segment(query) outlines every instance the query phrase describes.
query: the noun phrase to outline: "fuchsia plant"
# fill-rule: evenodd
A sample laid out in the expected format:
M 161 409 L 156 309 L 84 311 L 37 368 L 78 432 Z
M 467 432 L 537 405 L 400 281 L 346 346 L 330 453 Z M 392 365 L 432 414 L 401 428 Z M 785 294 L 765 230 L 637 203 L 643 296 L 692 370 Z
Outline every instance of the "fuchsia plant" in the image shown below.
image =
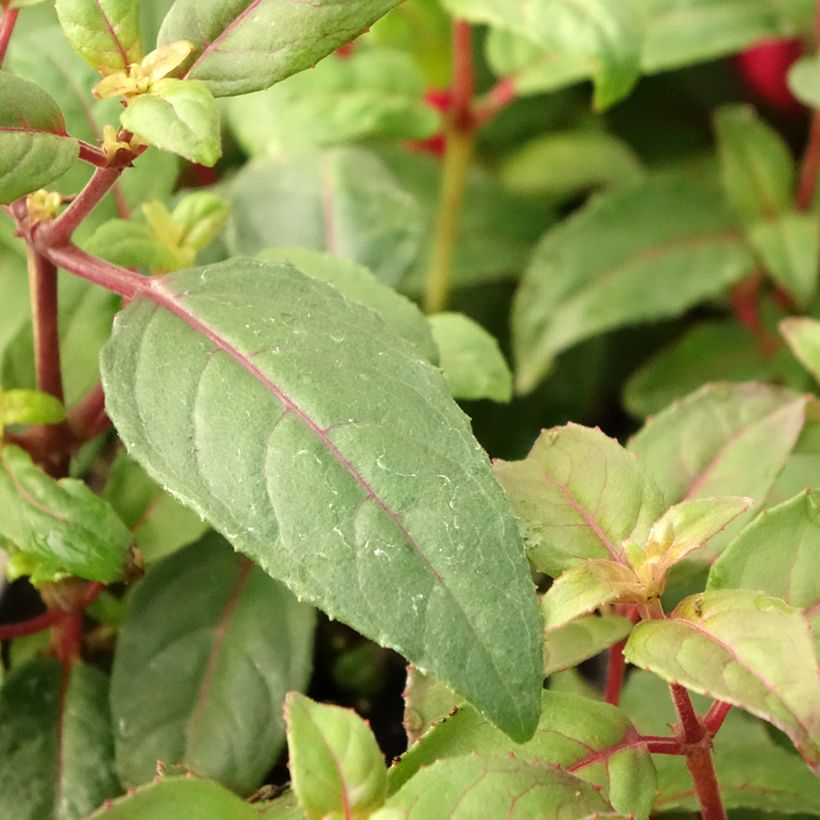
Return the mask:
M 0 817 L 211 818 L 637 818 L 694 812 L 709 820 L 745 812 L 816 817 L 820 807 L 818 427 L 820 237 L 815 193 L 820 159 L 820 76 L 810 0 L 773 7 L 765 0 L 579 0 L 532 3 L 438 0 L 284 3 L 273 0 L 34 0 L 4 0 L 0 20 L 0 191 L 6 236 L 0 244 L 0 534 L 9 580 L 26 579 L 46 610 L 30 618 L 3 609 L 0 703 Z M 812 112 L 806 155 L 797 163 L 784 137 L 747 105 L 726 102 L 713 112 L 713 136 L 691 125 L 714 98 L 683 100 L 688 66 L 718 59 L 772 36 L 804 39 L 805 53 L 788 72 L 791 94 Z M 408 662 L 403 714 L 408 748 L 388 766 L 372 730 L 355 712 L 308 698 L 332 681 L 341 696 L 381 722 L 390 654 Z M 644 112 L 673 93 L 693 109 L 676 148 L 661 117 L 648 124 Z M 495 337 L 455 304 L 494 327 L 516 279 L 511 315 L 512 373 Z M 347 650 L 334 619 L 369 639 Z M 724 83 L 727 65 L 713 62 L 704 76 Z M 290 782 L 275 767 L 286 745 Z

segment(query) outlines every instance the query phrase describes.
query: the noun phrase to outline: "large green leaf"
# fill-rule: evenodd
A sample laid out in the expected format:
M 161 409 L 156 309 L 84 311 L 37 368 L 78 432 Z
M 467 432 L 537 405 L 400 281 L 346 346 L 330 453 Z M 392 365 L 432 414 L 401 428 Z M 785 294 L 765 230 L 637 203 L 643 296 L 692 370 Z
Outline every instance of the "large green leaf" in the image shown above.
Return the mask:
M 41 820 L 48 817 L 57 820 L 81 820 L 106 799 L 121 792 L 113 767 L 113 744 L 107 702 L 107 679 L 99 670 L 80 663 L 73 663 L 64 693 L 61 667 L 54 659 L 36 659 L 13 670 L 4 681 L 0 694 L 0 796 L 0 816 L 22 820 Z
M 597 198 L 544 236 L 534 255 L 515 300 L 512 322 L 518 390 L 529 392 L 549 370 L 555 355 L 581 340 L 613 328 L 678 315 L 696 303 L 713 296 L 755 269 L 755 261 L 710 187 L 676 176 L 658 176 Z
M 792 317 L 781 321 L 780 330 L 796 357 L 816 379 L 820 383 L 820 321 L 806 317 Z
M 600 431 L 571 424 L 542 432 L 525 460 L 514 462 L 497 461 L 494 466 L 496 475 L 504 487 L 515 511 L 532 561 L 538 569 L 553 576 L 590 558 L 618 560 L 623 559 L 623 542 L 628 539 L 642 545 L 654 521 L 658 519 L 666 507 L 663 497 L 652 480 L 633 456 Z
M 131 100 L 128 106 L 121 114 L 121 120 L 124 127 L 161 149 L 175 153 L 192 162 L 212 167 L 221 155 L 221 143 L 219 125 L 219 113 L 212 95 L 204 83 L 166 78 L 152 84 L 151 93 L 143 94 Z
M 744 529 L 715 563 L 710 572 L 708 585 L 710 589 L 738 588 L 756 590 L 776 596 L 799 608 L 810 609 L 820 604 L 820 573 L 816 572 L 820 555 L 820 493 L 806 490 L 789 501 L 766 511 Z
M 813 0 L 792 0 L 774 3 L 769 0 L 639 0 L 644 12 L 646 33 L 641 61 L 643 70 L 652 73 L 719 57 L 745 47 L 765 38 L 793 36 L 810 28 L 814 10 Z
M 492 0 L 444 0 L 444 4 L 453 14 L 475 22 L 487 23 L 505 29 L 526 39 L 555 64 L 572 60 L 584 68 L 584 76 L 591 76 L 595 86 L 595 104 L 602 109 L 628 94 L 638 77 L 641 46 L 641 22 L 635 0 L 624 0 L 616 4 L 601 0 L 555 0 L 545 3 L 540 0 L 524 0 L 518 3 L 499 3 Z
M 91 491 L 83 481 L 67 478 L 56 481 L 34 464 L 26 452 L 12 444 L 0 448 L 0 540 L 31 562 L 35 582 L 49 581 L 70 575 L 108 583 L 119 580 L 123 572 L 125 555 L 131 543 L 131 534 L 109 504 Z
M 140 0 L 56 0 L 56 10 L 64 33 L 71 45 L 85 60 L 104 75 L 119 71 L 127 70 L 130 64 L 139 62 L 142 58 L 142 47 L 140 33 Z
M 516 820 L 538 817 L 559 818 L 563 820 L 579 820 L 607 814 L 612 809 L 593 787 L 574 775 L 556 768 L 546 767 L 539 762 L 524 762 L 512 756 L 476 756 L 439 760 L 421 771 L 388 800 L 384 808 L 370 816 L 374 820 L 392 820 L 397 816 L 411 820 L 472 820 L 477 817 L 503 817 Z
M 720 590 L 691 596 L 680 603 L 667 620 L 645 622 L 635 627 L 623 651 L 628 661 L 693 690 L 739 706 L 773 723 L 789 735 L 814 771 L 820 770 L 820 673 L 808 624 L 802 613 L 778 598 L 746 590 Z
M 788 390 L 755 383 L 707 385 L 651 419 L 630 441 L 629 447 L 652 474 L 670 502 L 724 495 L 743 495 L 755 499 L 757 507 L 762 504 L 795 444 L 804 423 L 807 399 Z M 742 521 L 748 521 L 748 513 L 711 541 L 710 550 L 717 552 L 738 532 Z
M 171 777 L 149 784 L 105 805 L 90 817 L 100 820 L 151 820 L 185 818 L 189 820 L 258 820 L 260 815 L 257 808 L 247 803 L 215 782 L 187 777 Z
M 730 712 L 713 742 L 713 758 L 724 807 L 728 809 L 750 808 L 772 813 L 741 815 L 745 817 L 765 818 L 803 812 L 814 817 L 820 809 L 820 782 L 796 753 L 773 740 L 765 725 L 749 715 L 735 709 Z M 628 677 L 621 696 L 621 706 L 628 714 L 639 731 L 648 735 L 666 735 L 677 718 L 667 686 L 658 676 L 635 669 Z M 697 812 L 700 807 L 692 780 L 682 755 L 654 755 L 653 760 L 658 774 L 658 792 L 654 806 L 656 812 L 680 811 Z M 707 699 L 693 694 L 694 707 L 703 713 L 708 706 Z
M 283 3 L 278 0 L 176 0 L 165 19 L 158 36 L 158 43 L 162 45 L 185 39 L 196 44 L 195 56 L 187 71 L 186 78 L 203 81 L 215 96 L 233 96 L 263 89 L 297 72 L 315 65 L 320 59 L 366 30 L 368 26 L 397 4 L 398 0 L 360 0 L 355 3 L 340 3 L 335 0 L 316 0 L 310 3 Z
M 414 303 L 379 280 L 366 268 L 348 260 L 340 259 L 329 254 L 302 248 L 263 249 L 257 258 L 273 262 L 290 262 L 301 272 L 331 284 L 345 296 L 376 311 L 396 334 L 411 342 L 421 355 L 433 363 L 438 363 L 439 353 L 428 321 Z
M 495 338 L 477 323 L 463 314 L 447 312 L 430 317 L 429 321 L 440 356 L 440 365 L 455 398 L 472 400 L 486 398 L 503 403 L 509 402 L 512 394 L 512 375 Z
M 130 452 L 158 482 L 198 511 L 235 545 L 298 594 L 447 682 L 512 735 L 524 740 L 535 727 L 541 678 L 540 621 L 527 565 L 509 508 L 463 415 L 451 399 L 444 379 L 373 312 L 343 297 L 332 287 L 284 265 L 238 260 L 158 278 L 123 311 L 101 359 L 109 413 Z
M 441 118 L 433 108 L 424 102 L 424 84 L 416 66 L 408 55 L 388 50 L 363 50 L 346 58 L 330 57 L 320 63 L 314 70 L 297 75 L 265 91 L 232 99 L 228 107 L 228 123 L 242 146 L 250 155 L 288 153 L 311 146 L 322 146 L 375 138 L 422 138 L 430 136 L 441 127 Z
M 384 758 L 374 737 L 366 723 L 352 711 L 336 706 L 317 703 L 293 691 L 288 696 L 285 711 L 288 729 L 289 767 L 295 792 L 308 820 L 318 820 L 333 816 L 343 816 L 352 820 L 365 820 L 383 804 L 387 788 Z
M 150 781 L 156 770 L 156 760 L 185 766 L 242 794 L 257 788 L 276 759 L 285 739 L 282 708 L 287 690 L 305 687 L 311 666 L 314 612 L 297 602 L 286 589 L 232 550 L 220 537 L 212 535 L 157 564 L 130 597 L 119 635 L 112 674 L 111 709 L 114 721 L 117 765 L 122 781 L 130 786 Z
M 10 203 L 22 196 L 46 185 L 63 174 L 78 156 L 79 148 L 77 141 L 66 133 L 63 116 L 56 102 L 37 84 L 0 70 L 0 204 Z
M 238 174 L 232 186 L 230 199 L 231 217 L 228 239 L 233 254 L 253 255 L 268 247 L 301 247 L 326 252 L 362 264 L 388 285 L 396 285 L 417 256 L 422 238 L 424 216 L 419 206 L 377 157 L 363 149 L 340 148 L 288 157 L 261 159 L 250 163 Z
M 507 737 L 486 722 L 471 707 L 464 707 L 451 717 L 435 726 L 389 770 L 388 779 L 391 794 L 416 779 L 423 768 L 441 760 L 465 757 L 475 754 L 499 757 L 512 752 L 519 761 L 548 764 L 545 768 L 559 767 L 600 788 L 602 794 L 619 812 L 634 812 L 637 817 L 648 817 L 655 789 L 655 773 L 649 755 L 644 746 L 636 742 L 638 735 L 627 717 L 616 707 L 579 696 L 545 691 L 542 695 L 542 717 L 534 737 L 524 745 L 512 744 Z M 480 816 L 500 816 L 488 812 Z

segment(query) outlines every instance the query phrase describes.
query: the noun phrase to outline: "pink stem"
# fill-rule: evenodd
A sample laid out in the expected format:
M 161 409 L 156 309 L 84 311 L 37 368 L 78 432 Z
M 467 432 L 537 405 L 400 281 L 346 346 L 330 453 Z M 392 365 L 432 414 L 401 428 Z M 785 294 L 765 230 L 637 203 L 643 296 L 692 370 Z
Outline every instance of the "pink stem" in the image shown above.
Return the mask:
M 132 299 L 137 295 L 150 287 L 151 280 L 131 271 L 85 253 L 70 243 L 64 246 L 44 249 L 43 253 L 57 266 L 121 295 L 127 299 Z
M 5 8 L 0 19 L 0 67 L 2 67 L 6 54 L 17 20 L 20 10 L 19 8 L 11 9 Z
M 728 703 L 717 700 L 715 700 L 711 705 L 706 714 L 703 721 L 706 730 L 709 735 L 713 736 L 718 732 L 731 709 L 732 705 Z
M 473 98 L 475 83 L 474 68 L 472 50 L 472 31 L 469 23 L 463 20 L 455 20 L 453 24 L 453 78 L 451 86 L 451 110 L 454 122 L 457 127 L 465 131 L 473 129 Z

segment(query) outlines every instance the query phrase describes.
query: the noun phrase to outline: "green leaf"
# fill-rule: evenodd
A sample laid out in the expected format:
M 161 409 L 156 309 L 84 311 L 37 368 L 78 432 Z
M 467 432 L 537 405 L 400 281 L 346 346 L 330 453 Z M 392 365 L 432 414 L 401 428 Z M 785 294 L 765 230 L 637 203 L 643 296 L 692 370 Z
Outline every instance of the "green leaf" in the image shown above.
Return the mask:
M 637 738 L 637 734 L 625 714 L 615 707 L 579 696 L 545 691 L 542 695 L 542 716 L 534 737 L 525 744 L 514 744 L 504 735 L 485 721 L 470 707 L 464 707 L 445 721 L 436 725 L 387 772 L 390 794 L 406 792 L 408 780 L 412 793 L 418 793 L 411 785 L 424 776 L 425 768 L 445 760 L 513 756 L 519 764 L 540 764 L 545 771 L 572 772 L 579 780 L 580 787 L 584 781 L 600 789 L 602 796 L 621 812 L 634 812 L 637 817 L 647 817 L 655 791 L 655 776 L 650 757 L 643 746 L 629 743 Z M 489 817 L 508 816 L 503 812 L 488 808 L 472 816 Z M 556 817 L 545 806 L 536 814 L 523 816 Z M 388 807 L 397 804 L 392 796 L 387 803 Z M 443 816 L 441 809 L 433 816 Z
M 631 568 L 615 561 L 588 559 L 583 563 L 567 570 L 549 587 L 542 600 L 542 610 L 546 630 L 557 629 L 579 617 L 612 602 L 644 602 L 646 595 L 645 588 Z
M 755 262 L 710 187 L 682 177 L 658 176 L 597 198 L 544 236 L 526 271 L 514 304 L 512 322 L 518 391 L 530 392 L 548 371 L 556 354 L 584 339 L 613 328 L 679 315 L 694 304 L 714 296 L 756 268 Z
M 323 253 L 303 248 L 265 249 L 258 254 L 258 258 L 273 262 L 290 262 L 301 272 L 332 285 L 346 297 L 376 311 L 394 332 L 411 343 L 419 354 L 434 364 L 438 363 L 439 353 L 430 325 L 415 304 L 378 280 L 369 270 L 358 264 Z
M 4 763 L 0 769 L 0 816 L 24 820 L 49 817 L 58 820 L 81 820 L 104 800 L 121 792 L 113 770 L 113 748 L 107 702 L 107 681 L 102 672 L 78 662 L 72 664 L 64 694 L 61 667 L 54 659 L 35 659 L 15 669 L 6 677 L 0 690 L 0 755 Z
M 820 320 L 804 317 L 789 317 L 780 323 L 780 331 L 794 354 L 804 367 L 820 382 Z
M 175 153 L 190 161 L 210 167 L 214 165 L 221 156 L 221 145 L 218 109 L 211 93 L 203 83 L 188 80 L 162 79 L 152 84 L 152 92 L 135 97 L 121 115 L 121 121 L 124 127 L 161 149 Z
M 312 70 L 295 76 L 265 91 L 232 99 L 228 107 L 228 122 L 241 146 L 251 155 L 285 154 L 315 146 L 319 147 L 375 138 L 427 138 L 441 128 L 441 116 L 424 99 L 424 83 L 414 62 L 407 54 L 385 50 L 358 51 L 347 58 L 329 57 Z
M 428 318 L 440 356 L 440 365 L 454 398 L 472 400 L 485 398 L 502 403 L 508 403 L 512 396 L 512 376 L 496 339 L 477 323 L 465 315 L 457 313 L 442 313 Z
M 666 0 L 640 0 L 645 18 L 645 38 L 641 62 L 644 72 L 654 73 L 720 57 L 742 49 L 766 37 L 786 37 L 799 35 L 810 28 L 814 12 L 813 0 L 791 0 L 785 3 L 773 3 L 767 0 Z
M 37 560 L 38 568 L 33 579 L 36 583 L 58 579 L 68 574 L 105 583 L 111 583 L 120 579 L 126 553 L 131 543 L 131 534 L 107 502 L 94 494 L 82 481 L 67 478 L 56 481 L 34 465 L 27 453 L 15 446 L 7 445 L 0 450 L 0 538 L 17 550 Z
M 301 247 L 321 251 L 365 265 L 384 283 L 395 286 L 417 257 L 423 233 L 423 215 L 420 207 L 376 156 L 362 149 L 340 148 L 286 158 L 261 159 L 250 163 L 238 174 L 232 186 L 230 199 L 231 219 L 227 240 L 233 254 L 253 255 L 268 247 Z
M 733 210 L 745 225 L 750 225 L 761 219 L 773 218 L 792 208 L 794 195 L 795 167 L 789 148 L 777 132 L 757 116 L 753 107 L 744 105 L 727 105 L 718 109 L 715 115 L 715 126 L 724 192 Z
M 788 390 L 756 383 L 707 385 L 654 417 L 629 441 L 629 447 L 653 476 L 670 502 L 727 495 L 743 495 L 755 499 L 757 508 L 763 502 L 794 447 L 804 423 L 807 399 Z M 749 518 L 748 512 L 710 542 L 710 555 L 719 552 L 741 528 L 741 523 Z
M 787 76 L 790 90 L 798 100 L 813 109 L 820 109 L 820 53 L 809 56 L 805 56 L 797 60 L 791 67 Z
M 63 174 L 78 156 L 79 148 L 77 141 L 66 133 L 63 116 L 56 102 L 37 84 L 0 70 L 0 204 L 10 203 L 22 196 L 43 187 Z
M 787 212 L 772 220 L 759 222 L 749 228 L 747 238 L 765 269 L 775 281 L 787 290 L 799 307 L 805 307 L 810 304 L 817 290 L 818 270 L 820 263 L 820 236 L 816 214 Z
M 756 590 L 776 596 L 799 608 L 810 609 L 820 603 L 820 576 L 816 571 L 820 550 L 820 508 L 820 493 L 806 490 L 790 500 L 764 512 L 745 528 L 713 565 L 709 575 L 708 589 L 740 588 Z
M 104 75 L 128 69 L 130 64 L 138 62 L 143 58 L 139 24 L 140 0 L 56 0 L 56 10 L 64 33 L 70 44 L 87 62 Z
M 741 707 L 777 726 L 789 735 L 809 765 L 817 771 L 820 766 L 817 728 L 820 724 L 820 686 L 818 682 L 818 665 L 808 624 L 801 612 L 777 598 L 746 590 L 721 590 L 690 596 L 677 606 L 668 620 L 645 622 L 635 627 L 624 650 L 625 657 L 631 663 L 693 690 Z
M 111 219 L 99 226 L 92 235 L 84 244 L 84 249 L 89 253 L 121 266 L 166 271 L 173 270 L 176 266 L 176 258 L 171 249 L 161 243 L 150 226 L 146 222 L 137 220 Z
M 408 746 L 414 745 L 430 728 L 446 718 L 463 704 L 463 699 L 438 680 L 421 672 L 411 664 L 407 669 L 406 685 L 403 693 L 404 703 L 403 725 L 408 739 Z
M 3 425 L 14 424 L 54 424 L 64 420 L 65 416 L 65 409 L 62 403 L 52 395 L 34 390 L 21 390 L 0 390 L 0 432 Z
M 214 782 L 186 777 L 170 777 L 147 785 L 105 805 L 89 817 L 101 820 L 157 820 L 161 818 L 195 818 L 199 820 L 258 820 L 259 814 L 257 809 Z
M 196 253 L 204 249 L 219 236 L 226 224 L 229 217 L 229 211 L 227 205 L 223 199 L 210 191 L 197 191 L 187 194 L 179 200 L 172 213 L 172 220 L 181 230 L 179 245 Z
M 555 132 L 534 139 L 506 156 L 500 168 L 500 179 L 510 190 L 523 195 L 539 195 L 559 203 L 598 188 L 608 188 L 631 182 L 643 174 L 641 163 L 627 143 L 613 135 L 599 129 L 581 128 L 573 131 Z
M 348 300 L 326 284 L 300 274 L 290 266 L 237 260 L 158 278 L 122 312 L 101 361 L 108 411 L 129 451 L 159 483 L 205 517 L 237 547 L 302 597 L 450 684 L 514 737 L 527 738 L 535 726 L 542 675 L 539 619 L 529 572 L 512 515 L 487 461 L 437 370 L 419 357 L 370 310 Z M 173 367 L 168 366 L 168 350 L 174 351 Z
M 595 88 L 594 102 L 597 108 L 605 108 L 627 95 L 638 78 L 641 46 L 641 22 L 636 4 L 629 0 L 614 5 L 603 0 L 582 0 L 578 2 L 562 0 L 546 3 L 529 0 L 515 4 L 501 4 L 487 0 L 445 0 L 444 4 L 454 15 L 476 22 L 485 23 L 502 28 L 527 39 L 549 59 L 560 64 L 570 59 L 584 67 L 584 76 L 592 77 Z
M 588 558 L 621 560 L 624 556 L 622 543 L 627 539 L 642 545 L 653 523 L 667 507 L 658 489 L 633 456 L 599 430 L 569 424 L 542 432 L 525 460 L 514 462 L 497 461 L 494 466 L 496 475 L 506 491 L 518 519 L 531 560 L 537 569 L 554 577 Z
M 522 761 L 512 757 L 476 756 L 437 761 L 421 771 L 388 800 L 385 807 L 371 816 L 372 820 L 393 820 L 398 817 L 419 820 L 435 817 L 446 817 L 455 820 L 470 820 L 477 817 L 502 817 L 520 820 L 536 817 L 564 817 L 568 820 L 580 820 L 612 809 L 594 788 L 574 775 L 557 768 L 548 768 L 539 762 Z
M 387 785 L 384 759 L 375 738 L 366 723 L 351 710 L 315 702 L 292 691 L 287 698 L 285 709 L 288 730 L 289 764 L 294 790 L 308 820 L 318 820 L 332 816 L 342 816 L 356 820 L 367 818 L 384 803 Z
M 398 0 L 360 0 L 354 4 L 325 0 L 317 0 L 308 4 L 283 4 L 277 0 L 177 0 L 163 22 L 157 44 L 162 45 L 185 39 L 196 45 L 195 58 L 188 68 L 185 78 L 203 81 L 215 96 L 233 96 L 263 89 L 297 72 L 310 67 L 340 46 L 355 38 L 396 4 Z
M 311 666 L 314 613 L 299 603 L 279 584 L 236 553 L 219 537 L 212 535 L 156 564 L 130 598 L 119 634 L 112 673 L 111 708 L 115 729 L 117 768 L 125 785 L 147 783 L 154 775 L 158 758 L 168 765 L 180 764 L 245 795 L 258 787 L 277 758 L 285 739 L 281 713 L 287 691 L 307 685 Z
M 129 528 L 136 543 L 146 563 L 152 563 L 201 538 L 209 527 L 196 513 L 181 504 L 152 481 L 137 463 L 121 450 L 114 462 L 102 494 Z
M 659 413 L 674 401 L 683 397 L 708 382 L 727 381 L 739 382 L 751 380 L 782 382 L 800 384 L 801 372 L 785 348 L 781 347 L 772 355 L 764 354 L 752 333 L 734 319 L 696 323 L 680 338 L 654 355 L 628 378 L 623 393 L 623 401 L 626 408 L 632 415 L 642 418 Z
M 549 676 L 556 672 L 571 668 L 584 661 L 595 656 L 612 645 L 627 637 L 632 628 L 632 623 L 629 619 L 615 615 L 589 615 L 567 623 L 555 629 L 546 629 L 544 635 L 544 649 L 545 675 Z
M 741 816 L 746 817 L 769 817 L 804 812 L 814 817 L 820 805 L 820 782 L 794 752 L 773 741 L 765 725 L 749 715 L 735 709 L 730 712 L 713 741 L 713 759 L 725 809 L 751 808 L 774 814 Z M 622 691 L 621 704 L 642 734 L 665 735 L 677 718 L 666 684 L 657 676 L 635 669 L 629 676 Z M 697 812 L 700 807 L 691 777 L 682 756 L 656 754 L 653 759 L 658 775 L 658 792 L 654 806 L 656 812 L 680 811 Z M 693 699 L 697 710 L 705 711 L 709 701 L 694 694 Z

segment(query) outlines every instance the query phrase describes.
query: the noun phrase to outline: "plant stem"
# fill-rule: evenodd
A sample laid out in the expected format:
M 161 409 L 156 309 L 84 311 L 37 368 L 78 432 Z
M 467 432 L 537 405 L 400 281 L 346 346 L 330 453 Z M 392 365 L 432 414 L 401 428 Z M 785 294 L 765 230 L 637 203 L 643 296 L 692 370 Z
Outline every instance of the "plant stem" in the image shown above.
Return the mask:
M 68 416 L 68 424 L 76 440 L 83 442 L 93 439 L 107 430 L 110 425 L 105 409 L 105 399 L 102 384 L 98 383 L 84 398 L 80 403 L 73 407 Z
M 604 698 L 605 702 L 617 706 L 619 702 L 621 690 L 623 684 L 625 668 L 625 659 L 623 654 L 623 650 L 626 643 L 626 638 L 611 646 L 609 650 L 608 657 L 608 663 L 606 685 Z
M 45 249 L 44 254 L 57 266 L 97 284 L 122 296 L 127 299 L 132 299 L 139 293 L 150 288 L 151 280 L 131 271 L 85 253 L 73 245 L 69 244 L 63 246 Z
M 798 211 L 805 211 L 809 210 L 813 202 L 818 176 L 820 172 L 820 111 L 814 111 L 812 115 L 808 142 L 803 157 L 801 165 L 796 200 L 796 207 Z
M 97 167 L 106 167 L 108 163 L 108 159 L 103 151 L 96 146 L 82 140 L 78 140 L 79 146 L 79 158 Z
M 2 18 L 0 18 L 0 67 L 2 67 L 6 54 L 17 20 L 20 10 L 19 8 L 10 9 L 6 7 L 2 13 Z
M 706 731 L 710 736 L 714 736 L 720 729 L 726 717 L 732 708 L 732 704 L 716 700 L 712 704 L 704 717 L 703 721 Z
M 700 742 L 704 735 L 704 729 L 694 709 L 687 689 L 679 684 L 673 683 L 669 685 L 673 701 L 680 718 L 684 741 L 688 744 L 695 744 Z
M 453 78 L 451 86 L 451 109 L 455 126 L 461 130 L 469 130 L 473 129 L 472 114 L 472 108 L 475 83 L 472 53 L 472 33 L 469 23 L 463 20 L 455 20 L 453 24 Z
M 7 640 L 35 634 L 45 630 L 53 625 L 61 617 L 62 613 L 57 610 L 49 610 L 43 614 L 25 621 L 14 624 L 4 625 L 0 625 L 0 640 Z
M 713 764 L 711 752 L 709 746 L 698 746 L 686 752 L 686 763 L 694 783 L 696 792 L 701 808 L 701 813 L 703 820 L 727 820 Z
M 476 125 L 481 127 L 491 120 L 501 111 L 516 99 L 517 95 L 513 77 L 503 77 L 496 84 L 482 99 L 476 106 L 474 116 Z

